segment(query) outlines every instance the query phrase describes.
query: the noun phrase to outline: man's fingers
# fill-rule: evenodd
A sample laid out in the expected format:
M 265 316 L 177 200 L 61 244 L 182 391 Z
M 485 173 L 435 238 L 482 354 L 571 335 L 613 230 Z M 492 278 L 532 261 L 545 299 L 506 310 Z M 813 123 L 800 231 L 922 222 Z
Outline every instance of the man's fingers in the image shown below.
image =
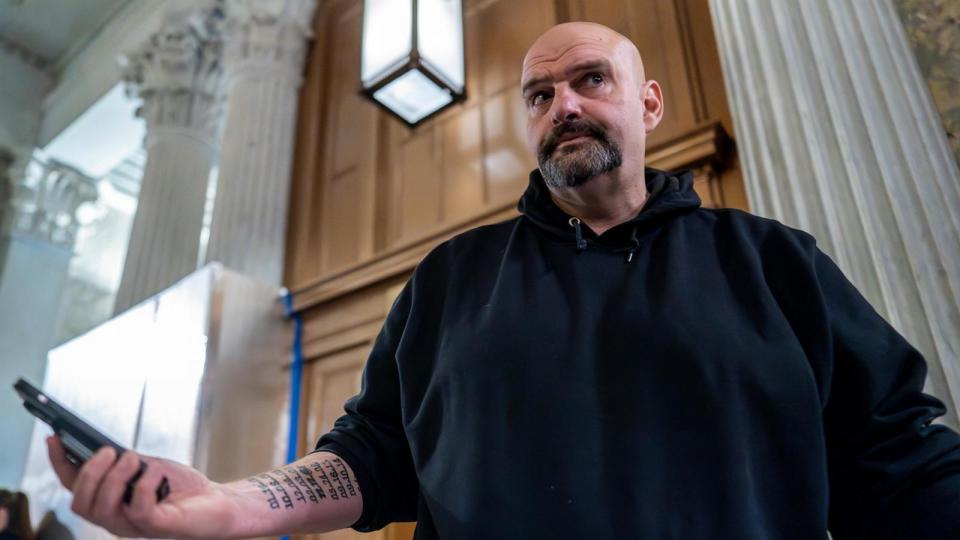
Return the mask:
M 90 516 L 96 523 L 109 524 L 123 518 L 119 509 L 123 495 L 127 487 L 127 483 L 136 473 L 140 465 L 140 457 L 132 451 L 125 451 L 105 476 L 95 496 Z
M 150 518 L 157 504 L 157 497 L 156 492 L 164 476 L 163 467 L 157 462 L 148 462 L 147 467 L 140 479 L 136 483 L 131 503 L 123 508 L 129 520 L 135 523 L 143 523 L 152 524 Z
M 46 439 L 48 450 L 48 455 L 54 470 L 60 481 L 67 489 L 72 491 L 75 482 L 78 475 L 78 468 L 69 461 L 66 456 L 66 452 L 58 436 L 51 436 Z
M 71 508 L 75 513 L 83 517 L 89 517 L 98 490 L 106 474 L 116 459 L 116 451 L 111 447 L 103 447 L 79 469 L 79 473 L 73 487 L 74 498 Z

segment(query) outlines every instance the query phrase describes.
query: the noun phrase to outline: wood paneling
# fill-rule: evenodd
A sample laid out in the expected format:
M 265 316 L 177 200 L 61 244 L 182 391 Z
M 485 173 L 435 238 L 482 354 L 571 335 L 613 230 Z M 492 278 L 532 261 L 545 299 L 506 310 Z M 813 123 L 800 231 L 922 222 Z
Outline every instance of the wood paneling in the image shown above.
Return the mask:
M 525 142 L 526 113 L 518 88 L 521 61 L 527 47 L 542 31 L 561 19 L 593 20 L 614 27 L 635 41 L 644 57 L 648 76 L 660 81 L 665 93 L 665 120 L 647 141 L 651 147 L 681 138 L 709 123 L 720 122 L 728 133 L 732 133 L 706 0 L 479 0 L 467 3 L 465 26 L 467 46 L 468 100 L 411 131 L 358 95 L 361 10 L 355 0 L 332 0 L 324 5 L 317 23 L 318 41 L 311 54 L 302 101 L 294 195 L 291 203 L 287 281 L 295 289 L 385 255 L 398 247 L 425 238 L 473 218 L 480 210 L 496 208 L 514 202 L 526 185 L 528 173 L 536 163 Z M 725 205 L 743 206 L 747 203 L 732 150 L 714 178 Z
M 330 15 L 337 23 L 328 28 L 330 40 L 328 81 L 329 89 L 326 106 L 328 119 L 321 151 L 327 155 L 321 181 L 324 190 L 319 245 L 321 251 L 320 272 L 329 272 L 374 255 L 374 220 L 377 125 L 378 111 L 357 94 L 357 82 L 359 78 L 361 19 L 361 11 L 356 3 L 341 2 L 343 10 L 332 10 Z
M 326 83 L 328 39 L 315 39 L 308 56 L 308 65 L 299 96 L 296 138 L 298 146 L 293 163 L 292 177 L 296 179 L 320 179 L 323 170 L 321 144 L 324 139 Z M 320 253 L 316 246 L 314 231 L 319 230 L 321 213 L 313 209 L 322 207 L 322 183 L 314 181 L 294 181 L 291 186 L 288 235 L 286 250 L 286 269 L 299 268 L 308 273 L 320 273 Z M 330 23 L 329 2 L 319 5 L 316 18 L 319 36 L 326 36 L 325 29 Z
M 508 219 L 518 215 L 513 200 L 501 204 L 480 207 L 480 211 L 450 225 L 438 229 L 428 236 L 396 246 L 375 259 L 354 265 L 334 274 L 303 284 L 294 295 L 294 311 L 309 313 L 308 321 L 320 318 L 350 316 L 346 301 L 360 301 L 370 295 L 376 295 L 377 286 L 396 286 L 434 246 L 458 234 L 479 226 Z M 731 141 L 719 122 L 714 122 L 697 128 L 682 136 L 648 149 L 647 160 L 652 167 L 666 169 L 685 167 L 694 168 L 697 181 L 695 186 L 706 207 L 731 207 L 729 199 L 734 190 L 724 189 L 722 171 Z M 316 333 L 308 328 L 307 336 Z
M 361 372 L 369 350 L 369 346 L 360 346 L 326 356 L 326 362 L 309 364 L 304 375 L 304 394 L 311 406 L 305 413 L 305 434 L 307 440 L 314 441 L 332 428 L 334 423 L 343 413 L 344 402 L 359 391 Z
M 303 388 L 304 403 L 309 405 L 304 407 L 303 425 L 301 431 L 306 437 L 300 440 L 304 446 L 302 453 L 312 450 L 313 444 L 305 441 L 317 441 L 322 434 L 330 430 L 335 422 L 343 413 L 343 402 L 358 392 L 360 387 L 360 378 L 369 347 L 361 346 L 328 356 L 325 362 L 309 364 L 304 371 Z M 356 539 L 361 534 L 347 529 L 329 533 L 305 536 L 312 540 L 341 540 Z M 383 533 L 377 533 L 374 538 L 384 538 Z
M 538 165 L 526 145 L 525 125 L 527 114 L 521 99 L 519 85 L 510 87 L 486 100 L 483 106 L 484 144 L 484 162 L 486 191 L 485 204 L 498 205 L 508 201 L 515 201 L 527 185 L 529 172 Z
M 482 135 L 481 112 L 477 106 L 464 110 L 461 114 L 451 117 L 443 123 L 440 137 L 443 153 L 440 188 L 443 194 L 442 218 L 443 222 L 452 222 L 457 219 L 475 213 L 477 201 L 484 201 L 484 156 Z
M 358 95 L 361 14 L 358 0 L 329 0 L 321 6 L 302 94 L 289 228 L 286 280 L 294 290 L 294 309 L 304 315 L 304 352 L 308 363 L 303 398 L 303 449 L 309 449 L 341 412 L 344 400 L 356 392 L 364 360 L 391 304 L 415 265 L 437 244 L 470 228 L 516 216 L 515 204 L 536 164 L 525 142 L 526 112 L 519 93 L 520 67 L 525 50 L 540 33 L 558 21 L 589 20 L 605 24 L 634 39 L 645 61 L 647 77 L 658 80 L 665 91 L 665 120 L 648 140 L 647 163 L 657 168 L 693 168 L 696 189 L 706 205 L 747 208 L 707 0 L 466 0 L 467 100 L 412 131 Z M 412 525 L 395 525 L 370 536 L 348 531 L 316 538 L 347 538 L 410 539 Z
M 438 196 L 441 192 L 443 179 L 441 171 L 441 148 L 438 139 L 438 130 L 434 125 L 430 128 L 418 132 L 399 145 L 398 152 L 399 161 L 398 210 L 400 214 L 398 241 L 422 236 L 440 224 L 442 200 Z
M 520 81 L 520 68 L 527 49 L 536 38 L 555 23 L 554 3 L 550 0 L 502 0 L 498 2 L 487 3 L 485 9 L 479 10 L 472 16 L 477 17 L 478 31 L 481 40 L 479 55 L 481 87 L 484 98 L 496 95 L 506 88 L 518 85 Z M 514 97 L 519 98 L 519 91 Z

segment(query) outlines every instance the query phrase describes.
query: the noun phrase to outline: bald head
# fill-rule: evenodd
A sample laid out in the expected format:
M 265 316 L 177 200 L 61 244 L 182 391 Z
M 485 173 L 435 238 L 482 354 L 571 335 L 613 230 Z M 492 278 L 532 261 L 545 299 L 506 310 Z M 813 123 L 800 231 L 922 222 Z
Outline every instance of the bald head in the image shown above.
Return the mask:
M 629 39 L 609 28 L 596 23 L 574 22 L 554 26 L 539 36 L 529 49 L 523 61 L 521 89 L 528 112 L 527 125 L 527 143 L 537 159 L 547 184 L 558 189 L 577 188 L 599 177 L 643 178 L 646 135 L 656 127 L 662 116 L 662 96 L 658 83 L 646 79 L 639 51 Z
M 555 61 L 576 48 L 585 48 L 607 53 L 624 71 L 632 74 L 637 84 L 642 84 L 645 80 L 644 68 L 639 51 L 632 41 L 621 34 L 603 25 L 589 22 L 570 22 L 556 25 L 539 36 L 529 48 L 523 60 L 523 75 L 533 68 L 546 62 Z

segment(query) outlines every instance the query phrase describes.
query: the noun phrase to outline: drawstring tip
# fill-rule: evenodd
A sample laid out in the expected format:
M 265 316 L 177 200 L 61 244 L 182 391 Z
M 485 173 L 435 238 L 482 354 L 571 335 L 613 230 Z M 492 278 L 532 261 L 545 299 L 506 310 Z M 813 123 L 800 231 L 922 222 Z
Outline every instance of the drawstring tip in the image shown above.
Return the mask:
M 573 227 L 575 231 L 577 253 L 585 250 L 587 246 L 587 242 L 583 239 L 582 234 L 581 227 L 581 223 L 580 219 L 575 217 L 571 217 L 568 222 L 572 228 Z
M 632 260 L 634 256 L 634 251 L 632 250 L 630 250 L 627 255 L 625 263 L 629 264 Z

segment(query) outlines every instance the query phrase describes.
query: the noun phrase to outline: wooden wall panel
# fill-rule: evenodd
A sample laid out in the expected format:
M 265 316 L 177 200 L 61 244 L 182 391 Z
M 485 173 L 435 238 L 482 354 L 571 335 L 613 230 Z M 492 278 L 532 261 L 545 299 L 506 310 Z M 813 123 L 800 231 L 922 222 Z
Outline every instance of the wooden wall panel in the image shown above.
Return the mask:
M 561 4 L 565 4 L 565 15 L 564 20 L 579 20 L 595 22 L 602 24 L 632 38 L 636 44 L 637 40 L 635 36 L 629 36 L 631 30 L 630 2 L 621 1 L 593 0 L 570 0 Z
M 357 167 L 330 178 L 325 185 L 322 238 L 321 242 L 324 270 L 340 268 L 358 260 L 360 256 L 360 236 L 363 225 L 360 220 L 363 208 L 368 202 L 364 196 L 364 179 Z
M 329 41 L 326 29 L 331 24 L 330 3 L 323 3 L 318 6 L 315 20 L 317 35 L 309 51 L 307 68 L 299 95 L 296 139 L 298 146 L 294 156 L 292 174 L 293 181 L 291 187 L 287 242 L 285 253 L 287 282 L 295 268 L 303 274 L 321 274 L 320 251 L 317 247 L 315 231 L 320 230 L 322 213 L 315 210 L 322 207 L 323 184 L 315 180 L 322 177 L 324 154 L 322 150 L 326 120 L 326 97 L 329 80 L 326 76 Z
M 443 123 L 440 138 L 443 156 L 440 187 L 443 195 L 442 216 L 443 222 L 452 222 L 463 216 L 469 216 L 475 213 L 485 200 L 484 180 L 484 154 L 480 108 L 475 106 L 464 110 L 461 114 L 449 118 Z
M 329 120 L 324 138 L 326 142 L 320 151 L 327 154 L 326 165 L 322 178 L 324 188 L 322 225 L 320 229 L 321 272 L 330 272 L 374 255 L 374 197 L 376 181 L 377 126 L 378 112 L 357 94 L 359 75 L 361 23 L 361 11 L 358 3 L 343 3 L 345 9 L 333 13 L 336 23 L 331 29 L 330 72 L 338 75 L 329 79 L 330 88 L 327 106 Z
M 661 79 L 666 87 L 665 91 L 670 97 L 669 114 L 665 114 L 663 121 L 651 138 L 651 143 L 655 144 L 661 140 L 678 135 L 698 123 L 696 112 L 697 103 L 700 98 L 699 91 L 691 79 L 690 67 L 688 55 L 692 53 L 684 45 L 675 0 L 649 0 L 644 7 L 653 9 L 657 14 L 656 20 L 650 20 L 650 24 L 657 24 L 660 31 L 654 34 L 660 36 L 659 45 L 666 64 L 657 68 L 652 77 Z M 637 29 L 637 34 L 646 31 L 654 33 L 653 26 L 646 25 Z
M 305 410 L 302 432 L 307 436 L 301 440 L 303 445 L 302 453 L 312 450 L 313 444 L 324 433 L 330 430 L 335 422 L 343 413 L 343 402 L 358 392 L 360 387 L 360 377 L 370 347 L 358 347 L 331 355 L 322 363 L 309 364 L 305 370 L 303 394 L 305 403 L 309 403 Z M 383 534 L 363 535 L 352 530 L 347 529 L 328 533 L 306 536 L 311 540 L 353 540 L 366 537 L 383 538 Z
M 442 192 L 441 153 L 436 127 L 431 125 L 429 129 L 419 131 L 399 145 L 399 195 L 398 208 L 401 218 L 399 224 L 399 241 L 416 238 L 436 228 L 441 222 L 441 196 Z
M 322 434 L 327 432 L 332 428 L 334 423 L 343 413 L 344 402 L 359 391 L 361 373 L 369 351 L 369 346 L 360 346 L 326 356 L 326 361 L 321 363 L 312 363 L 307 366 L 304 376 L 304 396 L 311 407 L 305 411 L 305 441 L 317 441 Z M 312 449 L 312 444 L 303 450 L 308 451 Z
M 330 174 L 336 176 L 370 158 L 370 144 L 373 137 L 373 118 L 375 114 L 367 102 L 357 94 L 360 62 L 361 11 L 354 8 L 341 16 L 337 28 L 333 31 L 334 43 L 332 54 L 331 71 L 337 75 L 329 79 L 333 88 L 330 96 L 333 113 L 331 128 L 334 135 L 330 139 L 332 154 Z
M 483 97 L 492 96 L 505 89 L 519 84 L 522 60 L 528 47 L 539 35 L 555 23 L 556 19 L 554 4 L 551 0 L 503 0 L 489 4 L 477 14 L 481 47 L 479 62 L 481 67 L 480 77 Z M 520 94 L 516 93 L 514 98 L 519 99 Z
M 486 173 L 486 204 L 497 205 L 515 202 L 527 184 L 529 172 L 537 166 L 536 161 L 527 148 L 525 130 L 527 112 L 521 99 L 519 85 L 506 89 L 488 99 L 483 105 L 484 141 L 485 156 L 483 160 Z

